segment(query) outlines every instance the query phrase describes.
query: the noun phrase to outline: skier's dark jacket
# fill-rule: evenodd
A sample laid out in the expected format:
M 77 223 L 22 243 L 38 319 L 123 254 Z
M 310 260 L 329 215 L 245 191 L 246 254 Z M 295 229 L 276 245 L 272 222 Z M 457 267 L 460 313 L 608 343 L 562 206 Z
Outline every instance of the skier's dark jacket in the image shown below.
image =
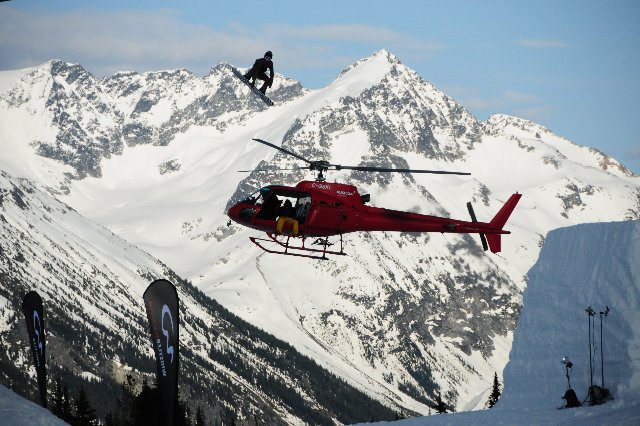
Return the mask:
M 265 73 L 268 68 L 270 70 L 270 74 L 268 82 L 269 88 L 272 85 L 274 76 L 273 63 L 263 57 L 264 58 L 259 58 L 255 61 L 253 66 L 250 70 L 246 75 L 249 79 L 250 77 L 256 78 L 261 75 Z

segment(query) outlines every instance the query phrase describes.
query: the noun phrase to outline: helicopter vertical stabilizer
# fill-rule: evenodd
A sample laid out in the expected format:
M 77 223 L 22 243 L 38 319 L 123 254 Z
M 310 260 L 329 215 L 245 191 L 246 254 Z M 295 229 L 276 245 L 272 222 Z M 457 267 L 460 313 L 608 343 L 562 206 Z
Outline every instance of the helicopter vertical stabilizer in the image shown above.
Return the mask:
M 502 230 L 508 219 L 516 206 L 522 195 L 523 194 L 516 193 L 511 195 L 511 196 L 490 222 L 490 226 L 498 231 Z M 501 234 L 497 233 L 495 234 L 487 233 L 486 236 L 489 247 L 492 253 L 497 253 L 501 251 Z
M 490 249 L 492 253 L 497 253 L 501 251 L 501 235 L 499 234 L 487 234 L 486 237 Z

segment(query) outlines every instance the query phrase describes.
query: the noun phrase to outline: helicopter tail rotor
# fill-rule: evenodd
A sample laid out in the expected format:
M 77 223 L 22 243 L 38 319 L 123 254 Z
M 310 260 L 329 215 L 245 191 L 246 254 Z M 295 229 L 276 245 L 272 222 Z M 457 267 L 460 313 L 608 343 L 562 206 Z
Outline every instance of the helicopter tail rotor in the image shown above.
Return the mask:
M 471 202 L 467 202 L 467 206 L 472 222 L 478 222 L 472 205 Z M 479 233 L 482 246 L 484 251 L 488 251 L 488 245 L 486 237 L 487 236 L 483 233 Z

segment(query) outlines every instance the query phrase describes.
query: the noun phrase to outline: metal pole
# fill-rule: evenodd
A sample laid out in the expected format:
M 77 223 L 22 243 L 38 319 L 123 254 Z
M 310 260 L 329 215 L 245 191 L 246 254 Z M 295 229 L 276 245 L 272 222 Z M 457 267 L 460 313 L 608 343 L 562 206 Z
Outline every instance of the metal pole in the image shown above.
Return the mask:
M 600 312 L 600 329 L 601 355 L 601 386 L 603 390 L 604 388 L 604 369 L 603 364 L 604 366 L 603 357 L 603 333 L 602 320 L 603 312 Z
M 603 390 L 605 389 L 604 384 L 604 367 L 603 348 L 604 344 L 603 335 L 603 318 L 602 320 L 603 315 L 607 317 L 609 310 L 608 306 L 607 304 L 605 312 L 600 312 L 600 330 L 601 352 L 601 385 Z
M 566 356 L 562 358 L 562 364 L 565 365 L 566 376 L 568 385 L 568 389 L 571 389 L 570 378 L 569 370 L 573 365 L 569 358 L 569 357 Z
M 592 342 L 591 323 L 591 319 L 595 314 L 591 306 L 588 306 L 585 310 L 588 316 L 588 331 L 589 345 L 590 379 L 590 385 L 588 393 L 589 400 L 589 404 L 592 405 L 593 399 L 592 391 L 593 385 L 593 372 L 592 349 Z

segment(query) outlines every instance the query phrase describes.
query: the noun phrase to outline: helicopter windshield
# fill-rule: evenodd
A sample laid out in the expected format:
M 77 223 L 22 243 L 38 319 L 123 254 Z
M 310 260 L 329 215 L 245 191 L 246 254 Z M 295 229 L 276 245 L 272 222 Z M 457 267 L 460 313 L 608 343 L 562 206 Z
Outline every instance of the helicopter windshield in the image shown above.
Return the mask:
M 241 201 L 243 203 L 257 205 L 262 205 L 267 197 L 271 189 L 266 187 L 264 187 L 255 191 L 250 195 Z

